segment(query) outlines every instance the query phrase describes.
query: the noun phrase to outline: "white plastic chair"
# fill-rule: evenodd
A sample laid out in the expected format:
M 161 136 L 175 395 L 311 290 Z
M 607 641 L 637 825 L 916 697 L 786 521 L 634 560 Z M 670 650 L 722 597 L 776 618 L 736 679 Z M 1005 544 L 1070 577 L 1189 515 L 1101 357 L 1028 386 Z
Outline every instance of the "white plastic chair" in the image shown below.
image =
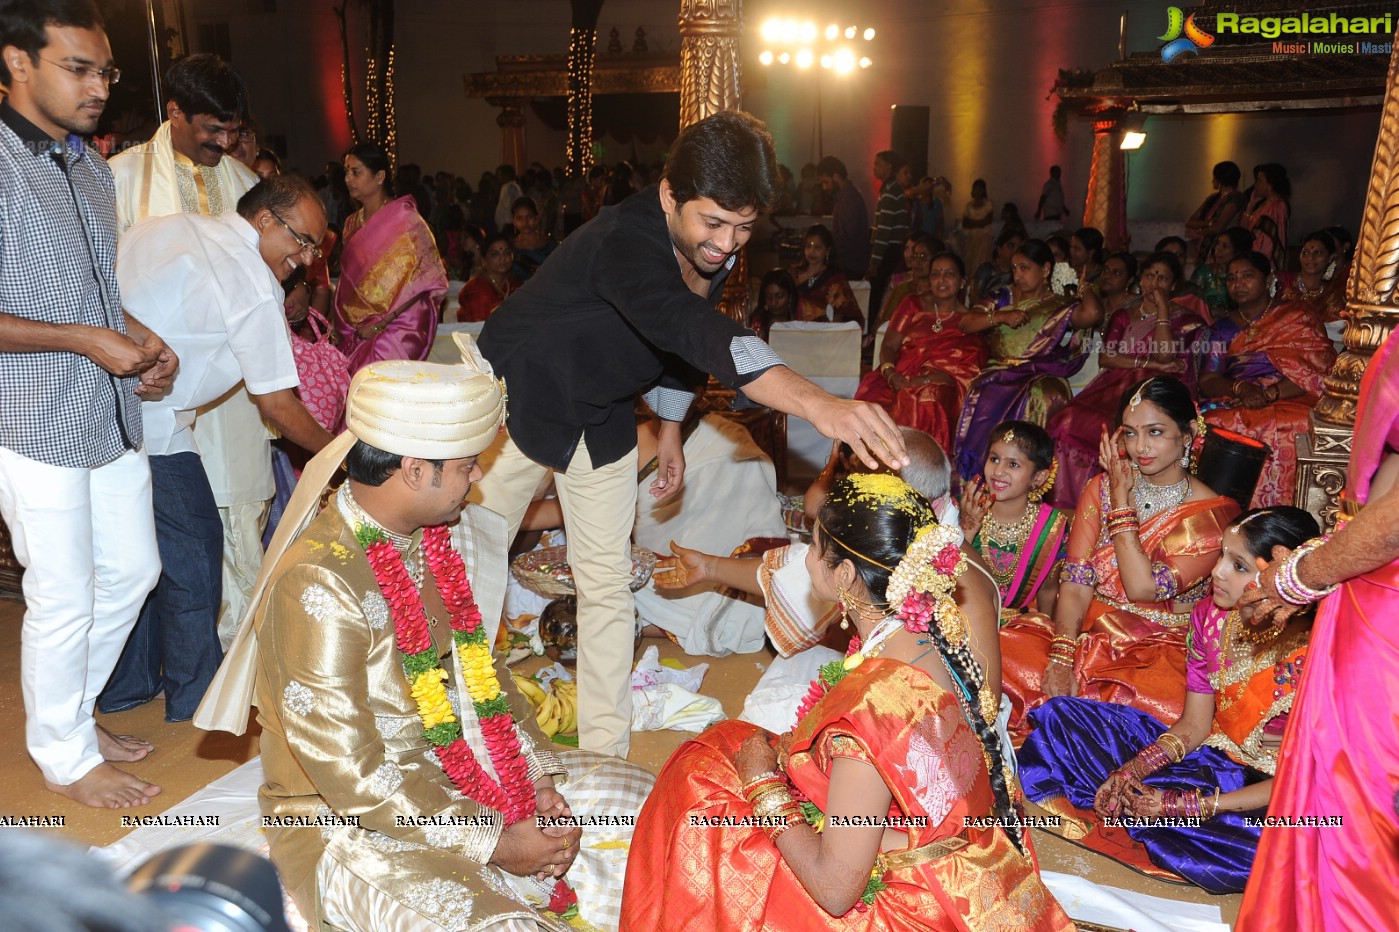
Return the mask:
M 461 355 L 452 338 L 454 332 L 468 333 L 474 338 L 478 337 L 484 326 L 484 321 L 463 323 L 457 322 L 440 324 L 428 357 L 428 361 L 447 364 L 455 364 L 461 362 Z
M 882 346 L 886 337 L 890 322 L 886 321 L 877 328 L 874 339 L 872 361 L 875 368 L 879 367 L 881 359 Z
M 448 322 L 455 322 L 457 312 L 459 308 L 459 295 L 466 282 L 460 281 L 449 281 L 448 290 L 445 297 L 441 320 Z
M 855 322 L 830 323 L 818 322 L 775 323 L 770 330 L 769 343 L 788 366 L 820 387 L 839 397 L 852 398 L 859 383 L 862 328 Z M 819 473 L 829 457 L 831 442 L 804 419 L 788 417 L 788 478 L 810 478 Z

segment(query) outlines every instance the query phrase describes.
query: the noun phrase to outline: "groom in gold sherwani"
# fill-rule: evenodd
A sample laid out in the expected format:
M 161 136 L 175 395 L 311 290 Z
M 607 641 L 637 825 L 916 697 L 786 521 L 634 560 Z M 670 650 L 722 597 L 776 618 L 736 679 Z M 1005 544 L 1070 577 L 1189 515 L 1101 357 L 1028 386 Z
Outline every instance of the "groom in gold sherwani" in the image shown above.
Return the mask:
M 504 518 L 463 500 L 481 473 L 476 456 L 494 440 L 506 415 L 502 387 L 470 345 L 463 345 L 463 366 L 398 361 L 374 364 L 357 374 L 347 402 L 347 431 L 308 465 L 264 564 L 253 607 L 194 722 L 202 727 L 242 732 L 251 689 L 257 707 L 265 781 L 259 797 L 274 862 L 311 928 L 362 929 L 408 928 L 510 932 L 560 927 L 546 909 L 556 878 L 568 873 L 582 918 L 601 928 L 615 928 L 629 825 L 651 785 L 651 775 L 626 762 L 585 752 L 555 756 L 501 660 L 495 661 L 496 678 L 514 720 L 513 736 L 535 796 L 528 816 L 508 824 L 501 805 L 480 804 L 453 784 L 432 747 L 401 649 L 403 617 L 416 617 L 439 656 L 447 694 L 467 748 L 493 786 L 509 788 L 510 752 L 485 739 L 455 655 L 451 619 L 437 581 L 444 564 L 424 543 L 425 530 L 451 525 L 451 546 L 462 558 L 487 645 L 494 643 L 504 596 L 507 544 Z M 312 519 L 328 477 L 343 460 L 350 478 Z M 598 821 L 610 823 L 596 832 L 542 822 L 533 815 Z M 376 537 L 390 545 L 372 567 L 363 541 Z M 422 600 L 416 616 L 402 610 L 408 584 Z M 383 566 L 407 571 L 396 591 Z M 567 779 L 567 800 L 555 784 Z

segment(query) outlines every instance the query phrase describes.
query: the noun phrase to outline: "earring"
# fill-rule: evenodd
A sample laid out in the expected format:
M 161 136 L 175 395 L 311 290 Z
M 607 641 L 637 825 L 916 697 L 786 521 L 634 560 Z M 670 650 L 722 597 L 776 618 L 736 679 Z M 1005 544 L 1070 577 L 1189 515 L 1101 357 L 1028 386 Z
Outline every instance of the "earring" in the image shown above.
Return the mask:
M 841 615 L 840 626 L 843 631 L 849 628 L 849 620 L 846 602 L 848 595 L 842 583 L 837 583 L 836 587 L 837 603 L 837 607 Z
M 1181 467 L 1189 470 L 1190 464 L 1190 445 L 1186 443 L 1183 447 L 1183 452 L 1180 461 Z

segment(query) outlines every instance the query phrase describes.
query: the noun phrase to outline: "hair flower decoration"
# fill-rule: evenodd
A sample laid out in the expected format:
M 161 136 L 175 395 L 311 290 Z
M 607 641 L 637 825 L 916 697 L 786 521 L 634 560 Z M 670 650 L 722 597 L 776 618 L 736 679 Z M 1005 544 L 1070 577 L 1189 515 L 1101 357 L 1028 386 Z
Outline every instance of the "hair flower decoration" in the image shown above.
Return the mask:
M 1064 295 L 1069 286 L 1078 286 L 1079 276 L 1067 262 L 1056 262 L 1053 267 L 1050 279 L 1051 290 L 1057 295 Z

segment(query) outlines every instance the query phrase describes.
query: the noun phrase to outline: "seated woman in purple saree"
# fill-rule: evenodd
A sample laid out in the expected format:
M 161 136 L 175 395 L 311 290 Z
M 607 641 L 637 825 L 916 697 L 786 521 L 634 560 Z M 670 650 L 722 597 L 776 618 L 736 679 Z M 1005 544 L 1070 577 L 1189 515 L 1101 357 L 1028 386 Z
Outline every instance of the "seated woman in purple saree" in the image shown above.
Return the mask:
M 1097 325 L 1101 319 L 1101 307 L 1088 305 L 1053 290 L 1051 279 L 1055 264 L 1050 248 L 1040 240 L 1026 240 L 1012 257 L 1013 288 L 1003 290 L 974 306 L 957 324 L 964 333 L 985 332 L 992 356 L 983 373 L 970 382 L 956 430 L 955 446 L 959 472 L 965 481 L 978 473 L 994 426 L 1005 420 L 1022 420 L 1042 426 L 1072 397 L 1067 380 L 1083 366 L 1089 352 L 1079 332 Z
M 1081 843 L 1148 873 L 1169 872 L 1214 893 L 1241 892 L 1246 885 L 1262 831 L 1244 818 L 1261 816 L 1270 799 L 1283 729 L 1304 666 L 1310 623 L 1304 619 L 1279 630 L 1254 628 L 1235 605 L 1279 546 L 1288 552 L 1319 532 L 1314 517 L 1295 507 L 1254 510 L 1236 520 L 1225 533 L 1220 559 L 1213 572 L 1213 598 L 1202 600 L 1193 612 L 1187 654 L 1187 696 L 1182 716 L 1168 728 L 1156 718 L 1130 707 L 1075 698 L 1055 698 L 1029 714 L 1036 727 L 1017 754 L 1026 796 L 1063 818 L 1072 833 L 1088 828 Z M 1199 826 L 1128 826 L 1124 828 L 1110 821 L 1123 818 L 1201 818 Z

